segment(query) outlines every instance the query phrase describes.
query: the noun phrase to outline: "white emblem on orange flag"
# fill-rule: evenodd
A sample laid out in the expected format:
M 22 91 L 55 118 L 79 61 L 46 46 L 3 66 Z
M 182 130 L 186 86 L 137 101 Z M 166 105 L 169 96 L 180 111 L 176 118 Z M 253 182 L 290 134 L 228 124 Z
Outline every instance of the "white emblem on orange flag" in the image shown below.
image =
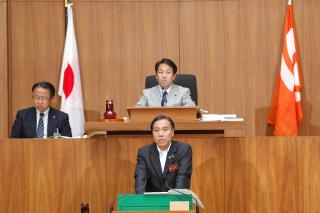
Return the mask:
M 268 119 L 268 123 L 274 125 L 274 130 L 273 134 L 277 136 L 294 136 L 298 135 L 298 128 L 303 116 L 301 101 L 301 89 L 302 87 L 300 78 L 299 57 L 297 47 L 297 42 L 295 34 L 295 28 L 294 24 L 292 3 L 289 0 L 288 5 L 284 29 L 283 46 L 280 73 L 277 80 Z

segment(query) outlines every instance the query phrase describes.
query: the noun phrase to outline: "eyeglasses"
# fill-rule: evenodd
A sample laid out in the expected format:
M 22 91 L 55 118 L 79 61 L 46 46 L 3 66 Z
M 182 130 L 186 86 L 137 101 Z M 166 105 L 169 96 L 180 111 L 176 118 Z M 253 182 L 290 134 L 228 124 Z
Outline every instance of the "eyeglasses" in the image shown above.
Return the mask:
M 42 102 L 48 102 L 50 99 L 50 97 L 42 96 L 32 96 L 33 100 L 37 101 L 38 103 L 41 99 Z

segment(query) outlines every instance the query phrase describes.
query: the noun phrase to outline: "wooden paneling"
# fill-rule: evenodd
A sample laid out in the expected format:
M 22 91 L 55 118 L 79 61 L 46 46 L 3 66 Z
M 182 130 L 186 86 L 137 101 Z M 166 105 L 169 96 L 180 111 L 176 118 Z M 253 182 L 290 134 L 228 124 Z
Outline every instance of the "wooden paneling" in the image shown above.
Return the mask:
M 44 142 L 30 140 L 22 141 L 17 140 L 1 143 L 2 148 L 7 151 L 1 153 L 1 169 L 5 175 L 1 175 L 0 179 L 2 193 L 0 193 L 1 199 L 1 204 L 5 207 L 0 212 L 62 212 L 69 208 L 71 212 L 75 212 L 78 207 L 71 204 L 80 201 L 80 192 L 85 191 L 80 181 L 82 172 L 84 172 L 80 166 L 85 157 L 81 156 L 83 148 L 80 143 L 76 147 L 74 142 L 68 142 L 58 143 L 43 141 Z
M 300 43 L 299 47 L 300 53 L 301 65 L 303 76 L 304 91 L 302 96 L 303 100 L 304 114 L 304 119 L 302 123 L 302 133 L 305 135 L 320 135 L 320 127 L 319 120 L 317 119 L 320 115 L 320 98 L 318 94 L 317 96 L 317 91 L 319 91 L 320 86 L 318 82 L 313 79 L 320 77 L 317 71 L 320 64 L 320 59 L 316 56 L 320 54 L 320 40 L 318 39 L 320 35 L 320 28 L 314 27 L 320 20 L 320 14 L 318 13 L 316 8 L 320 8 L 320 1 L 308 1 L 304 5 L 303 1 L 299 1 L 296 5 L 296 10 L 294 11 L 297 28 L 297 35 Z
M 102 139 L 103 140 L 90 140 L 90 142 L 86 141 L 81 141 L 84 145 L 85 150 L 81 150 L 84 158 L 83 163 L 80 170 L 84 172 L 81 175 L 82 180 L 81 181 L 82 186 L 78 188 L 82 190 L 78 192 L 81 196 L 81 202 L 85 201 L 89 202 L 90 206 L 90 212 L 106 212 L 107 206 L 106 204 L 108 188 L 106 180 L 112 175 L 109 171 L 110 165 L 112 168 L 112 161 L 106 161 L 106 157 L 111 153 L 108 153 L 106 141 Z M 76 212 L 80 212 L 78 208 Z M 117 158 L 112 159 L 116 160 Z M 76 207 L 79 208 L 79 205 Z
M 138 147 L 149 144 L 152 140 L 151 136 L 135 137 L 122 137 L 118 136 L 105 139 L 84 139 L 80 140 L 64 139 L 57 140 L 53 139 L 43 140 L 32 139 L 18 140 L 0 139 L 0 168 L 2 172 L 0 178 L 0 213 L 5 212 L 16 213 L 65 212 L 72 213 L 79 212 L 81 202 L 85 200 L 90 203 L 90 212 L 107 212 L 107 205 L 119 193 L 125 193 L 134 189 L 134 172 Z M 319 212 L 318 199 L 320 195 L 320 167 L 319 163 L 320 149 L 320 137 L 291 137 L 221 138 L 209 138 L 202 137 L 186 138 L 182 136 L 176 139 L 192 144 L 193 154 L 193 169 L 191 189 L 198 194 L 206 207 L 200 211 L 204 213 L 243 212 Z
M 278 138 L 275 140 L 269 137 L 263 138 L 253 138 L 242 140 L 228 139 L 225 148 L 225 174 L 227 174 L 225 180 L 226 185 L 225 192 L 227 202 L 225 206 L 225 212 L 315 212 L 319 211 L 319 207 L 314 198 L 319 195 L 320 189 L 318 180 L 320 173 L 319 171 L 320 167 L 317 162 L 318 158 L 317 152 L 319 151 L 319 138 L 306 137 L 294 138 Z
M 8 43 L 7 36 L 7 2 L 5 1 L 0 1 L 0 98 L 1 96 L 0 115 L 1 119 L 0 126 L 0 138 L 6 137 L 8 133 L 8 106 L 9 108 L 8 99 L 8 74 L 7 53 L 7 41 Z
M 223 40 L 224 38 L 223 27 L 221 14 L 223 14 L 222 9 L 222 2 L 205 2 L 184 2 L 180 3 L 180 49 L 180 68 L 181 72 L 193 73 L 197 76 L 198 86 L 198 92 L 199 106 L 217 113 L 223 113 L 225 106 L 224 82 L 225 78 L 225 68 L 228 57 L 225 58 L 222 51 L 226 51 Z
M 179 43 L 178 12 L 178 5 L 174 2 L 97 2 L 93 4 L 92 2 L 80 2 L 74 6 L 80 60 L 80 66 L 84 91 L 85 105 L 87 120 L 94 121 L 103 116 L 105 109 L 105 101 L 108 99 L 113 99 L 116 113 L 120 116 L 126 116 L 126 107 L 135 105 L 143 89 L 145 76 L 154 73 L 154 65 L 155 61 L 164 56 L 171 57 L 178 62 Z
M 197 75 L 199 105 L 213 113 L 235 113 L 246 118 L 248 127 L 246 131 L 233 131 L 226 134 L 230 136 L 260 136 L 272 134 L 267 124 L 268 108 L 270 104 L 276 75 L 279 69 L 282 44 L 282 33 L 286 9 L 286 1 L 270 0 L 199 1 L 195 0 L 177 1 L 74 1 L 74 16 L 80 63 L 86 121 L 95 121 L 103 115 L 106 99 L 114 99 L 115 109 L 119 117 L 126 116 L 125 107 L 134 105 L 138 99 L 144 86 L 145 75 L 153 74 L 154 62 L 163 57 L 170 57 L 177 63 L 180 73 L 193 73 Z M 18 109 L 32 105 L 30 90 L 33 83 L 40 80 L 48 80 L 58 86 L 65 33 L 63 2 L 53 1 L 10 1 L 11 55 L 10 73 L 11 79 L 9 91 L 4 90 L 4 95 L 12 93 L 12 104 L 7 104 L 13 118 Z M 320 20 L 320 2 L 313 0 L 293 0 L 304 87 L 303 94 L 304 119 L 301 128 L 301 135 L 320 135 L 320 115 L 319 94 L 320 86 L 317 82 L 318 75 L 320 43 L 319 36 L 320 30 L 317 24 Z M 58 97 L 54 106 L 59 107 Z M 4 7 L 2 15 L 6 19 Z M 6 29 L 1 26 L 1 33 Z M 2 113 L 6 113 L 5 105 Z M 5 19 L 1 19 L 6 24 Z
M 245 117 L 248 122 L 255 125 L 248 125 L 247 135 L 257 134 L 265 136 L 267 110 L 273 90 L 274 76 L 276 69 L 277 54 L 280 50 L 280 43 L 282 24 L 284 18 L 285 6 L 278 1 L 204 1 L 202 2 L 181 2 L 181 59 L 182 69 L 191 72 L 195 72 L 199 81 L 203 83 L 199 90 L 199 105 L 212 112 L 223 113 L 235 113 Z M 271 23 L 276 16 L 280 20 L 275 23 Z M 257 110 L 264 107 L 264 111 Z M 254 128 L 258 126 L 258 131 Z
M 280 62 L 282 30 L 286 8 L 285 2 L 279 1 L 192 1 L 181 3 L 180 17 L 181 23 L 180 44 L 180 61 L 183 72 L 195 72 L 201 85 L 199 89 L 199 105 L 207 109 L 211 112 L 226 113 L 236 113 L 245 117 L 249 124 L 245 135 L 267 135 L 267 115 L 275 81 L 275 76 L 278 71 Z M 300 46 L 303 75 L 307 80 L 305 89 L 304 110 L 306 115 L 301 130 L 302 135 L 320 135 L 319 126 L 315 120 L 311 123 L 311 118 L 318 117 L 319 110 L 313 111 L 312 106 L 317 108 L 318 96 L 313 92 L 319 90 L 319 86 L 310 81 L 315 72 L 318 59 L 312 56 L 318 51 L 319 42 L 315 37 L 319 30 L 313 31 L 311 26 L 315 26 L 310 19 L 319 20 L 319 16 L 314 12 L 308 13 L 309 9 L 319 8 L 319 2 L 294 1 L 294 10 L 297 14 L 295 18 Z M 307 64 L 307 71 L 303 65 Z
M 65 28 L 63 2 L 11 2 L 11 16 L 12 30 L 11 34 L 12 46 L 11 52 L 12 56 L 11 73 L 12 95 L 12 115 L 15 119 L 16 110 L 28 107 L 32 105 L 31 92 L 32 85 L 38 81 L 51 81 L 57 88 L 60 75 L 61 64 L 63 51 Z M 54 106 L 59 106 L 57 98 Z
M 224 166 L 225 168 L 224 155 L 224 139 L 220 140 L 219 138 L 204 138 L 200 140 L 196 139 L 181 139 L 181 140 L 189 143 L 192 145 L 193 153 L 193 172 L 191 184 L 191 190 L 195 192 L 200 198 L 204 204 L 207 213 L 212 212 L 224 212 L 225 185 L 223 184 L 225 177 Z M 200 212 L 205 212 L 202 208 Z
M 297 167 L 296 163 L 303 159 L 297 159 L 296 155 L 299 150 L 296 149 L 296 145 L 302 143 L 294 138 L 288 139 L 283 138 L 277 139 L 275 143 L 271 142 L 270 138 L 259 138 L 259 140 L 253 139 L 241 141 L 231 140 L 226 143 L 225 150 L 225 172 L 227 175 L 225 181 L 227 183 L 225 191 L 227 203 L 225 204 L 226 212 L 298 212 L 299 207 L 304 204 L 300 196 L 302 192 L 298 190 L 298 186 L 303 183 L 298 181 L 298 175 L 301 171 Z
M 7 152 L 1 152 L 1 164 L 2 174 L 0 178 L 1 191 L 0 195 L 2 208 L 0 212 L 75 212 L 79 212 L 80 203 L 85 200 L 90 200 L 92 205 L 91 209 L 95 212 L 102 212 L 100 210 L 105 208 L 106 172 L 106 160 L 105 162 L 106 150 L 104 144 L 97 141 L 68 141 L 64 140 L 58 141 L 17 140 L 5 142 L 1 141 L 1 148 Z
M 305 201 L 303 206 L 299 207 L 300 212 L 319 212 L 320 210 L 319 201 L 314 197 L 319 196 L 320 186 L 320 173 L 319 158 L 320 144 L 318 138 L 310 138 L 302 143 L 297 143 L 296 149 L 297 151 L 297 167 L 299 172 L 298 175 L 298 182 L 303 184 L 297 186 L 299 194 L 300 193 L 300 199 Z

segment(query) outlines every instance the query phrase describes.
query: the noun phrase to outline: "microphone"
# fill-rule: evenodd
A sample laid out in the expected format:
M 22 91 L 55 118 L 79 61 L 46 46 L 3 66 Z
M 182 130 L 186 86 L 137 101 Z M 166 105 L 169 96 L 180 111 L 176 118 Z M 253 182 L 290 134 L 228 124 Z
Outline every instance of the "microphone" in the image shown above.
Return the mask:
M 56 131 L 52 134 L 54 135 L 47 137 L 50 138 L 56 138 L 54 139 L 61 138 L 71 138 L 73 137 L 64 136 L 60 134 L 59 129 L 60 128 L 56 128 Z
M 110 202 L 109 207 L 109 213 L 112 213 L 113 211 L 114 206 L 114 202 L 120 199 L 121 198 L 133 193 L 145 187 L 147 182 L 147 177 L 145 177 L 144 184 L 136 189 L 133 190 L 127 193 L 115 198 Z
M 61 135 L 58 128 L 56 128 L 56 130 L 53 135 L 53 138 L 57 138 L 61 137 Z
M 192 195 L 184 193 L 178 190 L 171 188 L 168 184 L 167 180 L 166 178 L 165 184 L 168 189 L 176 192 L 180 194 L 184 195 L 188 197 L 190 197 L 195 201 L 196 205 L 196 213 L 199 213 L 200 211 L 200 210 L 197 199 L 195 199 Z

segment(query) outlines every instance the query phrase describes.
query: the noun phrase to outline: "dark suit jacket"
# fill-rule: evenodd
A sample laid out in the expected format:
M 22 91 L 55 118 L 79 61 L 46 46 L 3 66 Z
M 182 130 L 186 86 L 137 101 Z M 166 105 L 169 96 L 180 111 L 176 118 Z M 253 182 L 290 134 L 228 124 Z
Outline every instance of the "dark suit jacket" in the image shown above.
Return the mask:
M 13 138 L 35 138 L 36 136 L 37 119 L 36 114 L 36 109 L 33 107 L 24 109 L 17 112 L 15 121 L 12 127 L 11 136 Z M 47 133 L 47 137 L 53 136 L 53 135 L 57 128 L 59 129 L 59 133 L 63 136 L 72 137 L 71 128 L 69 122 L 68 114 L 58 110 L 50 107 L 48 115 Z
M 156 144 L 154 143 L 150 145 L 140 148 L 138 152 L 136 168 L 135 173 L 135 185 L 136 193 L 153 192 L 159 192 L 168 191 L 169 189 L 167 185 L 171 188 L 186 189 L 190 189 L 190 183 L 192 171 L 192 149 L 190 145 L 180 142 L 172 141 L 171 146 L 167 155 L 164 171 L 162 174 L 158 150 Z M 178 168 L 174 168 L 176 165 Z

